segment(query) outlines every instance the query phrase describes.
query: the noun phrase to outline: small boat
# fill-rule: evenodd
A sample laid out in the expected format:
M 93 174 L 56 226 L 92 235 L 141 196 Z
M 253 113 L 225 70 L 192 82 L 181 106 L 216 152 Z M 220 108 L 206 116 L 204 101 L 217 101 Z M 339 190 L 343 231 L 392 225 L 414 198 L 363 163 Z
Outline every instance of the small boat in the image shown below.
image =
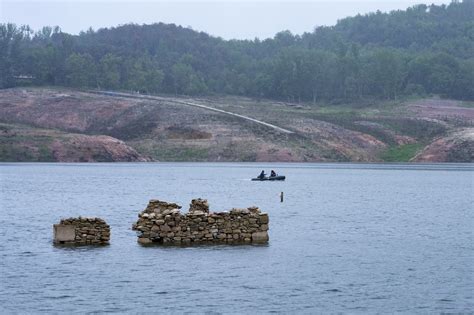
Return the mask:
M 276 176 L 272 176 L 268 177 L 266 176 L 262 178 L 253 178 L 250 180 L 255 181 L 284 181 L 286 177 L 284 176 L 278 175 Z

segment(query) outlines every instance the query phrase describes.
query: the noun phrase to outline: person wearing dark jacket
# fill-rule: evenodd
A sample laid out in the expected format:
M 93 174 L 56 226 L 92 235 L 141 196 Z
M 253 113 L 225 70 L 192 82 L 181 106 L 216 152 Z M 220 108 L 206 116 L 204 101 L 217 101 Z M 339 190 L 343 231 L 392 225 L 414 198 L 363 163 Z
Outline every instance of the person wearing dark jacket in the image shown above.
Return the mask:
M 263 179 L 264 178 L 266 174 L 265 175 L 264 171 L 263 169 L 258 177 L 259 179 Z
M 276 177 L 277 175 L 274 170 L 271 170 L 270 178 L 271 177 Z

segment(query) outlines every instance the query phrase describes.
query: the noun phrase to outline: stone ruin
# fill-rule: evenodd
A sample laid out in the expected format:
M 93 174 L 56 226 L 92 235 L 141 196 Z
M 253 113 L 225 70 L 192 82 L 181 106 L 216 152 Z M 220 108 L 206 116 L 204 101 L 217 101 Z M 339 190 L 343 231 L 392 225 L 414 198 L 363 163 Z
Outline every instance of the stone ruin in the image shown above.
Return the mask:
M 54 232 L 54 244 L 75 245 L 104 245 L 109 244 L 110 236 L 110 227 L 102 218 L 86 218 L 80 217 L 74 218 L 62 219 L 59 224 L 53 224 Z
M 150 200 L 148 207 L 138 215 L 139 219 L 131 228 L 138 231 L 138 243 L 145 245 L 154 243 L 167 244 L 195 244 L 208 243 L 227 244 L 264 243 L 268 242 L 269 217 L 267 213 L 261 213 L 258 207 L 250 207 L 246 209 L 233 209 L 228 212 L 209 212 L 209 205 L 206 199 L 195 199 L 191 201 L 189 212 L 184 215 L 180 213 L 181 206 L 174 203 L 169 203 L 158 200 Z

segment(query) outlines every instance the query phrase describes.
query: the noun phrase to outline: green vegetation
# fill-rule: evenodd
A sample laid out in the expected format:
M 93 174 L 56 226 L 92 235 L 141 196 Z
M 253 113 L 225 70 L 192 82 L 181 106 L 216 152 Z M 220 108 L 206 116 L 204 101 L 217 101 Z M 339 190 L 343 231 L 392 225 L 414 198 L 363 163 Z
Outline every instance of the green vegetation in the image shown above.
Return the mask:
M 180 147 L 174 147 L 158 148 L 154 147 L 151 151 L 146 149 L 142 151 L 151 156 L 155 159 L 159 161 L 168 161 L 185 162 L 206 161 L 209 157 L 209 153 L 207 148 Z M 139 150 L 142 148 L 138 148 Z
M 0 124 L 0 132 L 4 132 L 4 136 L 0 137 L 0 161 L 11 162 L 25 162 L 29 161 L 48 162 L 55 161 L 53 154 L 49 146 L 53 140 L 53 136 L 24 135 L 22 134 L 10 133 L 10 127 L 4 124 Z
M 0 23 L 0 88 L 28 85 L 48 85 L 138 91 L 146 93 L 167 93 L 192 95 L 209 94 L 230 94 L 295 101 L 317 102 L 324 101 L 336 105 L 349 101 L 356 103 L 366 99 L 398 99 L 405 96 L 435 94 L 457 99 L 474 100 L 474 47 L 473 32 L 474 0 L 454 1 L 448 5 L 418 5 L 403 11 L 379 12 L 342 19 L 334 26 L 316 28 L 313 32 L 295 36 L 287 31 L 279 32 L 273 39 L 257 40 L 224 40 L 172 24 L 137 25 L 133 24 L 84 32 L 77 36 L 62 32 L 59 27 L 46 27 L 35 33 L 27 26 Z
M 429 140 L 439 136 L 445 135 L 447 131 L 447 127 L 443 125 L 433 121 L 429 121 L 421 119 L 403 118 L 385 118 L 378 121 L 388 126 L 392 129 L 401 134 L 407 135 L 422 141 L 429 141 Z
M 407 162 L 411 159 L 417 154 L 419 150 L 423 148 L 423 145 L 419 143 L 414 143 L 412 144 L 407 144 L 394 147 L 391 147 L 382 153 L 380 157 L 383 161 L 388 162 Z

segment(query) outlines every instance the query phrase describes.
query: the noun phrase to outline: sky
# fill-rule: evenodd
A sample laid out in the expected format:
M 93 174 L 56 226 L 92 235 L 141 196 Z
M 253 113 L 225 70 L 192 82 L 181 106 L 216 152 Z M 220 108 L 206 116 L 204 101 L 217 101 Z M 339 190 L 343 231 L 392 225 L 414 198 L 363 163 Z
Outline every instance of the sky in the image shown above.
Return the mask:
M 315 27 L 325 25 L 334 25 L 338 19 L 379 10 L 383 12 L 407 8 L 416 4 L 448 4 L 450 0 L 331 0 L 298 0 L 294 1 L 284 0 L 239 0 L 206 0 L 140 0 L 136 1 L 98 0 L 0 0 L 0 23 L 10 22 L 19 25 L 30 25 L 35 31 L 46 25 L 53 26 L 60 26 L 63 32 L 76 34 L 91 27 L 95 30 L 99 28 L 115 26 L 128 23 L 147 24 L 160 22 L 177 24 L 227 39 L 248 39 L 273 37 L 279 31 L 290 30 L 294 35 L 312 31 Z

